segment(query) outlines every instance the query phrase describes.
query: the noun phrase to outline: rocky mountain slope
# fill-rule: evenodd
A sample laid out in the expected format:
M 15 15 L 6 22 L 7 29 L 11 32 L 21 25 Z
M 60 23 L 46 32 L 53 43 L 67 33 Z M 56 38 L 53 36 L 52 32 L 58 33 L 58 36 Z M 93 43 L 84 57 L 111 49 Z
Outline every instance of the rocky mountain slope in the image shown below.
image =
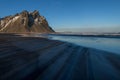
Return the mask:
M 36 10 L 32 12 L 24 11 L 20 12 L 22 13 L 18 13 L 15 15 L 9 16 L 2 18 L 0 18 L 0 32 L 16 33 L 23 32 L 23 33 L 28 32 L 34 32 L 47 33 L 55 32 L 54 31 L 49 25 L 46 19 L 42 16 L 41 16 L 37 10 Z

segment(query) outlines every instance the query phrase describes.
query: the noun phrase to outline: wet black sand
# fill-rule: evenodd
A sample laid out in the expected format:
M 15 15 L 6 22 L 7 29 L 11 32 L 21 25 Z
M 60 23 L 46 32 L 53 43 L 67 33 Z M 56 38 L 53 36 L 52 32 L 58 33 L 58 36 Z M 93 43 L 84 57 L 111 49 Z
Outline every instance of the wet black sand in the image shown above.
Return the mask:
M 10 34 L 0 34 L 0 80 L 120 80 L 120 55 L 118 54 L 107 52 L 95 49 L 83 47 L 75 45 L 68 43 L 52 40 L 44 39 L 46 38 L 34 37 L 24 37 L 16 35 Z

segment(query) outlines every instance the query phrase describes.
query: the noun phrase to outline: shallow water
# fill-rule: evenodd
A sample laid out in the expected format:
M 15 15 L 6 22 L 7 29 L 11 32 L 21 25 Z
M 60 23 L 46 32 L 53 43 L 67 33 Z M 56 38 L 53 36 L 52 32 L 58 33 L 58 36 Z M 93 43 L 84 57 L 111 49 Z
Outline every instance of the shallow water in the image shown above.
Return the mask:
M 54 40 L 58 40 L 72 43 L 82 46 L 94 48 L 106 51 L 120 54 L 120 38 L 107 38 L 103 37 L 105 38 L 99 37 L 88 37 L 74 36 L 67 36 L 53 35 L 49 35 L 50 38 Z

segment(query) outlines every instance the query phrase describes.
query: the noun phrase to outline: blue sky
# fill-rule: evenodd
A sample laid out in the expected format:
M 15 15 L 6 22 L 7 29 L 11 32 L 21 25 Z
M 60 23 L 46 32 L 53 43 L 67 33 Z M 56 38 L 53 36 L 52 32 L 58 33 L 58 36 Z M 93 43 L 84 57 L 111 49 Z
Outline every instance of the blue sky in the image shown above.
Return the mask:
M 49 23 L 51 27 L 57 31 L 69 31 L 86 32 L 120 32 L 120 0 L 0 0 L 0 8 L 1 12 L 0 13 L 0 17 L 4 17 L 5 16 L 10 15 L 21 12 L 23 10 L 33 11 L 34 10 L 39 10 L 41 15 L 45 16 Z

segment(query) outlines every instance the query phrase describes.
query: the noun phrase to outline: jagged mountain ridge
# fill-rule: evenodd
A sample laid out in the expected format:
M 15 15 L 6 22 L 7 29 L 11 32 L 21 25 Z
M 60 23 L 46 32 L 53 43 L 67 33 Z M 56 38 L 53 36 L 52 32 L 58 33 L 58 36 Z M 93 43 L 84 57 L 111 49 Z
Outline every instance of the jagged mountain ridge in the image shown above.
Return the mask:
M 55 32 L 54 31 L 49 25 L 46 19 L 44 18 L 46 17 L 41 16 L 37 10 L 33 11 L 34 12 L 29 12 L 25 10 L 26 11 L 22 11 L 21 13 L 14 14 L 16 15 L 9 16 L 2 18 L 0 18 L 0 32 L 9 32 L 7 33 L 11 32 L 14 33 L 21 32 L 25 33 L 23 32 L 34 32 L 47 33 Z

